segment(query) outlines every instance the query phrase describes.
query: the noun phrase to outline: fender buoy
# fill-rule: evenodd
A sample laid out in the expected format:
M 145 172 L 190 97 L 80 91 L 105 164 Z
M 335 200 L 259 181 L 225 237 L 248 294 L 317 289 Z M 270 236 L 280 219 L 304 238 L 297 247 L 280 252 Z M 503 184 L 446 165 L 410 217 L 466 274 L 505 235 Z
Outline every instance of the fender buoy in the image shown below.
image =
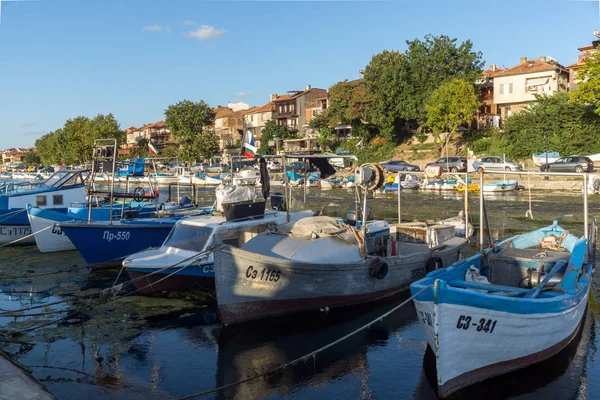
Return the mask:
M 379 279 L 382 279 L 387 275 L 388 271 L 388 267 L 387 263 L 383 262 L 379 259 L 375 259 L 371 264 L 370 271 L 370 275 Z
M 443 264 L 441 258 L 436 256 L 432 256 L 427 262 L 426 267 L 426 273 L 428 273 L 434 271 L 438 269 L 443 268 Z
M 502 190 L 506 189 L 506 185 L 504 184 L 502 184 L 501 187 Z
M 593 187 L 594 191 L 599 191 L 600 189 L 600 179 L 595 179 L 593 183 Z

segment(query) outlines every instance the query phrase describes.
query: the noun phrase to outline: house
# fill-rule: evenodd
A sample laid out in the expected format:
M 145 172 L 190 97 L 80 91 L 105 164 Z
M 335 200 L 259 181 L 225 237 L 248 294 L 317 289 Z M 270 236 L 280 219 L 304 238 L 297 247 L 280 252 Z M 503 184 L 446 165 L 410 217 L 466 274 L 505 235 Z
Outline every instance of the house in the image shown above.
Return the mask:
M 260 146 L 259 140 L 262 135 L 262 131 L 266 124 L 266 122 L 272 120 L 274 109 L 275 111 L 275 106 L 274 102 L 270 102 L 260 107 L 254 107 L 244 111 L 244 123 L 245 129 L 250 131 L 254 136 L 256 148 Z
M 478 96 L 480 105 L 477 111 L 476 129 L 481 129 L 490 128 L 497 125 L 498 118 L 497 109 L 494 103 L 494 76 L 505 70 L 492 63 L 489 69 L 482 72 L 481 77 L 476 83 L 479 90 Z
M 173 137 L 166 124 L 165 121 L 159 121 L 155 123 L 149 123 L 137 128 L 133 126 L 125 130 L 126 136 L 126 142 L 120 146 L 119 155 L 128 155 L 131 149 L 137 149 L 140 140 L 144 139 L 152 143 L 159 149 L 164 147 L 173 141 Z
M 34 148 L 11 148 L 3 151 L 1 153 L 2 164 L 7 168 L 12 168 L 21 163 L 25 160 L 25 158 L 28 153 L 37 150 Z
M 269 100 L 275 104 L 275 110 L 273 113 L 273 118 L 278 125 L 284 125 L 289 127 L 292 132 L 296 132 L 301 137 L 313 135 L 308 125 L 309 121 L 314 117 L 313 111 L 327 105 L 327 89 L 312 88 L 308 84 L 305 89 L 301 91 L 293 91 L 283 95 L 272 94 Z M 310 118 L 308 115 L 310 111 Z
M 598 46 L 600 44 L 600 40 L 592 41 L 592 44 L 578 48 L 581 53 L 582 54 L 578 55 L 577 62 L 566 67 L 569 72 L 569 89 L 572 90 L 577 88 L 579 82 L 581 81 L 578 76 L 580 68 L 586 63 L 586 60 L 590 55 L 599 51 Z
M 568 91 L 569 71 L 554 59 L 550 57 L 543 56 L 538 59 L 529 60 L 525 57 L 521 58 L 518 65 L 496 73 L 493 80 L 493 101 L 496 107 L 496 114 L 504 118 L 527 107 L 532 102 L 536 100 L 535 95 L 540 94 L 551 95 L 558 92 Z
M 244 130 L 244 110 L 235 111 L 228 107 L 218 106 L 215 110 L 215 116 L 214 127 L 209 127 L 217 135 L 221 150 L 229 149 L 242 146 L 238 143 L 243 139 L 239 132 Z

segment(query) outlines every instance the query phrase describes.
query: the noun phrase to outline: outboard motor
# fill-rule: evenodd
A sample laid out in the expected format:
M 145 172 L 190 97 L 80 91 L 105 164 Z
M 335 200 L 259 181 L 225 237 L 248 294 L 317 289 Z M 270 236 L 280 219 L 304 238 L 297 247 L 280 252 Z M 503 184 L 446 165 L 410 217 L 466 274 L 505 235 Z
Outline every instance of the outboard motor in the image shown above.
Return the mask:
M 348 209 L 346 213 L 346 222 L 352 226 L 356 226 L 358 221 L 362 219 L 361 205 L 357 202 L 353 202 Z M 370 206 L 371 205 L 367 205 L 366 214 L 367 220 L 373 219 L 372 210 Z
M 271 206 L 273 210 L 280 211 L 287 211 L 287 207 L 286 203 L 285 198 L 282 194 L 278 192 L 275 192 L 270 195 Z

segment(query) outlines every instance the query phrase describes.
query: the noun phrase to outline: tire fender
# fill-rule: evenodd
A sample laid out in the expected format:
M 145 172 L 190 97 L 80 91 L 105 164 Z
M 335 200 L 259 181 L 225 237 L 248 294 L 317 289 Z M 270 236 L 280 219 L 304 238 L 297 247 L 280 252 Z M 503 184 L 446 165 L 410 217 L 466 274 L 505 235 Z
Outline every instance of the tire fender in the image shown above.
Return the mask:
M 378 279 L 384 279 L 388 272 L 388 264 L 384 262 L 379 259 L 376 259 L 372 261 L 370 268 L 370 275 Z

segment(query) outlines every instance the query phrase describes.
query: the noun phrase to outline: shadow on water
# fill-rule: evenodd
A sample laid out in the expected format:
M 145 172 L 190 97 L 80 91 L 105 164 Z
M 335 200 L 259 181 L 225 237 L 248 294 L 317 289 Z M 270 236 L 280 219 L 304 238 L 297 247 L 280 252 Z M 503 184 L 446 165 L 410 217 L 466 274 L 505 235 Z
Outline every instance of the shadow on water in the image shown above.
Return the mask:
M 484 399 L 490 400 L 501 399 L 554 399 L 558 400 L 579 399 L 582 390 L 585 386 L 588 379 L 586 365 L 588 354 L 596 336 L 594 318 L 588 306 L 584 322 L 578 333 L 568 346 L 559 353 L 545 361 L 517 371 L 482 382 L 466 388 L 448 397 L 449 400 L 463 399 L 467 400 Z M 437 394 L 435 355 L 428 345 L 423 360 L 423 365 L 418 387 L 415 392 L 415 399 L 424 400 L 431 400 L 438 399 Z M 535 341 L 535 336 L 530 339 Z
M 379 317 L 399 304 L 407 296 L 403 296 L 375 304 L 343 308 L 329 314 L 315 314 L 309 313 L 291 318 L 272 319 L 266 324 L 255 323 L 242 325 L 237 329 L 225 328 L 221 330 L 218 338 L 217 387 L 241 380 L 248 377 L 262 374 L 276 367 L 287 363 L 333 342 Z M 368 356 L 369 346 L 385 346 L 392 334 L 406 325 L 414 322 L 415 313 L 412 307 L 404 307 L 378 323 L 323 351 L 275 373 L 220 391 L 215 398 L 222 399 L 248 399 L 284 396 L 297 391 L 306 386 L 318 387 L 346 375 L 356 373 L 366 376 L 370 374 Z

